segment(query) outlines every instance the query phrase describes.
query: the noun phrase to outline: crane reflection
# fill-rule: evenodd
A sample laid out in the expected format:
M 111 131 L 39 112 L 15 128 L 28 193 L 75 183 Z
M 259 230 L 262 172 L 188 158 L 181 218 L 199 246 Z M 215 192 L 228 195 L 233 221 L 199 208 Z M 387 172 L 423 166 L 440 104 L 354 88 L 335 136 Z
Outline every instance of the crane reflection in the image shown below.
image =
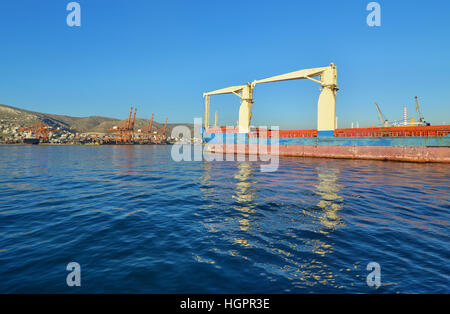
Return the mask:
M 216 248 L 223 253 L 225 246 L 229 254 L 235 258 L 241 258 L 270 282 L 275 278 L 288 279 L 291 284 L 287 286 L 287 291 L 317 286 L 332 286 L 339 289 L 338 270 L 328 262 L 328 256 L 333 253 L 332 232 L 344 225 L 339 213 L 343 206 L 343 199 L 340 193 L 342 186 L 338 184 L 339 170 L 322 162 L 314 163 L 309 167 L 302 166 L 287 172 L 282 172 L 277 176 L 269 176 L 260 175 L 255 172 L 256 162 L 243 162 L 229 163 L 223 169 L 222 179 L 211 178 L 214 166 L 206 164 L 202 178 L 204 186 L 213 185 L 217 191 L 221 191 L 223 198 L 231 197 L 230 207 L 215 212 L 215 217 L 204 221 L 205 225 L 210 225 L 212 221 L 217 222 L 208 230 L 215 233 Z M 288 188 L 292 188 L 292 182 L 298 183 L 298 193 L 286 193 L 277 202 L 273 202 L 273 191 L 283 193 L 285 183 Z M 234 179 L 231 195 L 226 191 L 230 191 L 229 181 L 223 178 Z M 311 183 L 311 175 L 316 176 L 317 182 Z M 235 169 L 233 175 L 228 172 L 233 168 Z M 211 193 L 207 188 L 204 193 Z
M 331 230 L 335 230 L 338 226 L 342 226 L 343 224 L 337 212 L 342 209 L 342 204 L 343 198 L 338 194 L 342 187 L 341 185 L 337 183 L 339 173 L 339 169 L 327 167 L 322 165 L 316 168 L 319 182 L 316 186 L 316 194 L 320 196 L 319 203 L 316 205 L 323 210 L 319 216 L 319 222 L 323 227 L 320 232 L 327 233 Z
M 232 197 L 236 202 L 234 209 L 240 212 L 242 216 L 238 220 L 240 226 L 240 230 L 245 231 L 249 229 L 251 224 L 251 215 L 255 213 L 255 205 L 253 201 L 257 198 L 255 187 L 254 189 L 253 185 L 257 182 L 253 179 L 254 168 L 251 162 L 238 162 L 238 172 L 233 176 L 237 181 L 235 189 L 235 193 Z M 243 243 L 248 244 L 245 240 Z

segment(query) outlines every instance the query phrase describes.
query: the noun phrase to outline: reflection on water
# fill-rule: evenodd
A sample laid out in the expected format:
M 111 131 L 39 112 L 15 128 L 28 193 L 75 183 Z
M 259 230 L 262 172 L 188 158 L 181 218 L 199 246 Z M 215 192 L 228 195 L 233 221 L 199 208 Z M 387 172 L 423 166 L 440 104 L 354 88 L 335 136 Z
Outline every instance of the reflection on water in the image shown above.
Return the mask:
M 424 293 L 449 291 L 448 277 L 449 192 L 450 167 L 445 165 L 293 158 L 281 158 L 278 172 L 260 173 L 260 162 L 174 162 L 170 157 L 170 146 L 102 146 L 98 147 L 44 146 L 40 147 L 20 146 L 0 148 L 0 292 L 71 292 L 64 283 L 66 259 L 78 261 L 85 270 L 82 292 L 192 293 L 375 292 L 365 281 L 367 264 L 374 261 L 380 263 L 382 271 L 382 287 L 375 291 Z
M 343 198 L 338 194 L 341 187 L 337 182 L 338 178 L 339 170 L 325 165 L 321 165 L 316 168 L 317 174 L 318 184 L 315 185 L 316 191 L 315 193 L 320 196 L 317 206 L 321 209 L 318 214 L 318 226 L 323 226 L 317 230 L 327 237 L 317 238 L 313 240 L 305 238 L 305 242 L 309 245 L 312 252 L 318 255 L 322 258 L 327 254 L 333 254 L 332 239 L 332 235 L 330 235 L 337 227 L 343 225 L 337 212 L 342 209 L 342 203 Z M 308 263 L 303 264 L 299 272 L 302 283 L 308 286 L 313 286 L 317 284 L 328 285 L 338 289 L 343 287 L 336 284 L 338 274 L 334 271 L 326 264 L 317 259 L 313 259 Z
M 254 264 L 261 268 L 261 275 L 271 280 L 280 275 L 291 281 L 293 286 L 297 288 L 311 287 L 317 285 L 328 286 L 339 288 L 336 282 L 338 276 L 337 270 L 333 270 L 323 261 L 324 255 L 333 253 L 333 245 L 332 232 L 344 224 L 339 216 L 339 212 L 342 208 L 343 197 L 339 195 L 341 185 L 337 183 L 339 175 L 339 169 L 320 165 L 314 169 L 311 188 L 318 197 L 316 206 L 299 206 L 303 193 L 297 193 L 291 198 L 295 207 L 282 205 L 272 206 L 267 213 L 267 207 L 260 205 L 261 198 L 258 194 L 258 185 L 270 186 L 276 194 L 281 193 L 279 183 L 267 180 L 254 168 L 259 169 L 255 163 L 243 161 L 234 163 L 236 170 L 233 176 L 234 185 L 230 187 L 231 197 L 234 201 L 232 207 L 235 212 L 228 212 L 228 216 L 224 217 L 220 208 L 215 208 L 218 216 L 205 220 L 204 225 L 210 233 L 223 233 L 222 239 L 230 241 L 233 248 L 227 251 L 230 256 L 241 258 Z M 212 162 L 203 163 L 203 173 L 201 177 L 203 197 L 212 198 L 217 193 L 222 194 L 227 192 L 229 182 L 216 177 L 221 172 L 219 164 Z M 305 229 L 322 235 L 318 237 L 309 234 L 303 234 Z M 296 177 L 289 173 L 290 181 L 296 182 Z M 267 234 L 272 234 L 275 232 L 278 235 L 268 239 Z M 292 218 L 296 216 L 301 217 L 302 223 Z M 243 248 L 243 250 L 236 249 L 236 245 Z M 270 260 L 277 260 L 272 264 Z M 215 245 L 221 246 L 216 241 Z M 291 291 L 288 287 L 285 291 Z M 215 190 L 210 187 L 215 186 Z
M 121 145 L 119 146 L 113 146 L 112 160 L 115 165 L 117 169 L 117 173 L 120 175 L 130 175 L 136 170 L 134 166 L 136 158 L 136 146 L 132 145 Z
M 327 254 L 333 254 L 332 237 L 329 233 L 333 231 L 341 224 L 338 211 L 342 209 L 340 202 L 344 199 L 338 194 L 341 187 L 337 182 L 339 170 L 323 164 L 316 167 L 317 175 L 317 182 L 314 186 L 316 190 L 314 193 L 320 197 L 316 206 L 320 209 L 315 215 L 314 223 L 318 227 L 314 230 L 326 236 L 325 237 L 305 238 L 300 238 L 312 253 L 319 255 L 319 260 L 313 256 L 309 259 L 303 260 L 297 264 L 299 269 L 295 271 L 293 277 L 297 278 L 301 281 L 297 283 L 297 288 L 303 285 L 311 287 L 319 284 L 324 286 L 328 285 L 335 288 L 341 288 L 335 283 L 338 275 L 329 265 L 320 260 Z
M 338 194 L 342 186 L 337 183 L 339 171 L 340 170 L 321 166 L 317 168 L 319 184 L 316 185 L 317 193 L 321 198 L 317 206 L 321 208 L 323 211 L 319 218 L 321 224 L 326 228 L 320 231 L 326 233 L 335 229 L 342 223 L 337 212 L 342 209 L 342 204 L 343 198 Z
M 253 180 L 253 173 L 254 169 L 253 165 L 249 162 L 237 162 L 238 170 L 234 177 L 237 180 L 235 190 L 235 194 L 231 196 L 238 203 L 232 207 L 241 213 L 241 218 L 238 219 L 240 226 L 241 231 L 246 231 L 250 228 L 251 222 L 251 217 L 254 212 L 255 214 L 255 205 L 253 202 L 257 197 L 255 189 L 253 187 L 256 181 Z M 249 245 L 246 241 L 240 241 L 236 238 L 236 242 L 246 246 Z

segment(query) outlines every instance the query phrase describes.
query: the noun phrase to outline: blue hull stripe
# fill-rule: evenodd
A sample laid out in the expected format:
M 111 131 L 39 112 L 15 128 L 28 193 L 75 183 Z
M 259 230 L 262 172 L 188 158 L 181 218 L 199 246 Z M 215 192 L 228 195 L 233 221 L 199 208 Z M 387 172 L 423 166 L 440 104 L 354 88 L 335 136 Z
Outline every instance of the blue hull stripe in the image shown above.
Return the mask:
M 332 130 L 328 130 L 330 131 L 318 131 L 317 134 L 318 137 L 334 137 L 334 131 Z
M 417 146 L 440 147 L 450 147 L 450 134 L 446 136 L 436 137 L 334 137 L 326 136 L 311 138 L 279 138 L 277 142 L 281 145 L 300 145 L 315 146 L 319 145 L 338 146 Z M 235 133 L 222 134 L 204 133 L 203 142 L 211 144 L 222 144 L 225 142 L 228 144 L 257 144 L 261 141 L 261 144 L 277 144 L 276 140 L 271 143 L 270 139 L 264 138 L 248 138 L 248 134 L 244 133 L 239 134 Z

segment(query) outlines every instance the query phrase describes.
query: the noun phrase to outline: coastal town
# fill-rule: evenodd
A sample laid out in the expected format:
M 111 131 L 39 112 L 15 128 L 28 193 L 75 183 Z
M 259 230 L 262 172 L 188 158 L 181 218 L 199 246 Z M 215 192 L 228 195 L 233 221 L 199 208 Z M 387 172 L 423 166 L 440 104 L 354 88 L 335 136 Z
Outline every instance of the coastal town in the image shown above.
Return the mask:
M 86 144 L 95 145 L 118 144 L 136 144 L 140 145 L 151 144 L 172 144 L 180 140 L 180 138 L 169 136 L 174 125 L 167 124 L 167 118 L 164 124 L 153 121 L 153 114 L 150 120 L 136 118 L 136 107 L 133 115 L 131 107 L 128 119 L 124 120 L 102 117 L 89 117 L 79 118 L 39 113 L 4 105 L 0 105 L 0 144 L 64 144 L 81 145 Z M 195 139 L 185 139 L 184 142 L 191 143 Z

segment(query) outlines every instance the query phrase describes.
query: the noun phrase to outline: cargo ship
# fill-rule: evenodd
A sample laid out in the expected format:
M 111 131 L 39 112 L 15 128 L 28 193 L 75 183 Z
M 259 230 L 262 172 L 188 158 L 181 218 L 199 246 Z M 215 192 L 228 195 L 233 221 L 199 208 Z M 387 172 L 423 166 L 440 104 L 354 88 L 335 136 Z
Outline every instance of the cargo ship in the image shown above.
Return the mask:
M 242 85 L 225 88 L 203 94 L 205 101 L 205 108 L 204 125 L 202 129 L 202 141 L 206 146 L 205 151 L 228 154 L 236 153 L 249 154 L 275 154 L 280 156 L 313 157 L 384 160 L 418 162 L 450 162 L 450 126 L 445 125 L 437 126 L 426 125 L 422 126 L 406 126 L 336 129 L 337 70 L 336 65 L 332 63 L 326 67 L 301 70 L 256 81 Z M 318 104 L 317 130 L 268 130 L 250 127 L 251 111 L 253 104 L 253 90 L 257 84 L 283 81 L 305 79 L 321 84 L 321 89 Z M 235 127 L 217 127 L 217 114 L 214 128 L 209 125 L 209 116 L 210 96 L 233 93 L 242 99 L 239 111 L 239 124 Z
M 24 144 L 31 144 L 36 145 L 40 143 L 40 140 L 37 138 L 24 138 L 23 141 Z

